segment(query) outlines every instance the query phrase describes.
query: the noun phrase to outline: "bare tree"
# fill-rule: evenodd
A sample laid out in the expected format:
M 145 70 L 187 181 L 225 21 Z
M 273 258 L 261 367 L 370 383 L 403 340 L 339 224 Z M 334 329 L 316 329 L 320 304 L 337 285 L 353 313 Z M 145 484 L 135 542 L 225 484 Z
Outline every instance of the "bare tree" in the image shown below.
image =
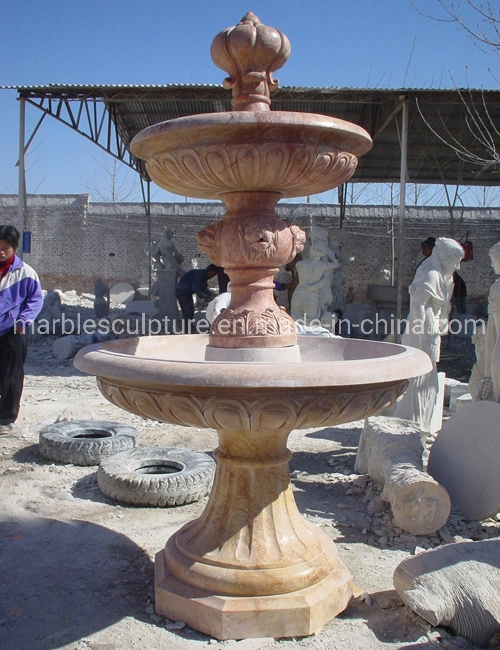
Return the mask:
M 92 157 L 96 164 L 93 175 L 91 179 L 87 179 L 84 185 L 91 193 L 95 199 L 105 202 L 117 202 L 136 201 L 140 200 L 140 193 L 138 185 L 138 176 L 117 160 L 103 153 L 100 161 L 92 155 Z
M 474 146 L 467 144 L 453 136 L 440 116 L 440 126 L 433 127 L 424 115 L 417 97 L 416 105 L 422 119 L 433 134 L 446 145 L 450 147 L 461 160 L 472 164 L 478 167 L 478 172 L 494 169 L 500 169 L 500 153 L 497 142 L 500 137 L 500 131 L 490 115 L 484 91 L 480 92 L 480 101 L 475 100 L 471 91 L 463 91 L 456 89 L 465 108 L 465 116 L 466 126 L 471 137 L 467 138 Z
M 444 0 L 435 0 L 445 12 L 445 18 L 430 15 L 420 10 L 418 6 L 418 2 L 411 3 L 420 14 L 437 21 L 442 22 L 454 23 L 461 27 L 474 41 L 477 46 L 481 49 L 494 52 L 496 54 L 500 54 L 500 8 L 497 0 L 488 0 L 485 2 L 479 2 L 471 0 L 466 0 L 462 3 L 458 2 L 448 2 Z M 465 17 L 462 10 L 463 5 L 471 11 L 471 17 Z
M 473 197 L 473 204 L 484 208 L 498 205 L 500 201 L 500 188 L 492 186 L 472 186 L 467 188 L 466 192 Z
M 439 116 L 440 124 L 432 126 L 426 118 L 416 98 L 416 104 L 422 119 L 434 135 L 453 150 L 458 158 L 477 167 L 479 172 L 487 170 L 500 170 L 500 148 L 498 144 L 500 133 L 498 126 L 493 120 L 488 109 L 487 95 L 485 91 L 473 93 L 470 89 L 465 91 L 456 88 L 465 109 L 466 132 L 463 139 L 452 136 L 443 119 Z M 461 3 L 444 0 L 435 0 L 445 13 L 445 18 L 428 15 L 420 10 L 417 1 L 411 3 L 420 14 L 437 21 L 456 23 L 473 39 L 479 48 L 500 55 L 500 4 L 497 0 L 481 2 L 474 0 L 465 0 Z M 468 16 L 464 18 L 463 7 L 468 11 Z

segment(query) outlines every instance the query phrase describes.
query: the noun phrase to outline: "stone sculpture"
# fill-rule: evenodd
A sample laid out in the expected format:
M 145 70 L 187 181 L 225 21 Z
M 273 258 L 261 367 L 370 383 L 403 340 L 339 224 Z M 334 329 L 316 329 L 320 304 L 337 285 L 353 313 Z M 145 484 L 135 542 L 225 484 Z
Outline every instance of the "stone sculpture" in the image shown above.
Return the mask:
M 158 269 L 162 269 L 175 270 L 179 278 L 184 272 L 182 265 L 184 259 L 183 255 L 180 253 L 172 240 L 173 236 L 173 232 L 170 228 L 166 227 L 163 235 L 159 242 L 152 248 L 151 253 L 152 258 L 158 266 Z
M 313 226 L 310 232 L 310 241 L 309 256 L 297 262 L 296 267 L 299 279 L 299 283 L 293 294 L 291 302 L 291 315 L 294 320 L 304 322 L 305 325 L 310 325 L 312 320 L 318 325 L 331 326 L 334 318 L 329 308 L 333 301 L 332 288 L 332 274 L 340 265 L 334 253 L 328 246 L 328 231 L 324 228 Z
M 405 332 L 402 338 L 402 343 L 425 351 L 429 356 L 433 364 L 433 370 L 426 375 L 410 380 L 409 388 L 402 398 L 388 414 L 416 422 L 423 433 L 432 431 L 430 426 L 439 390 L 439 384 L 436 364 L 440 356 L 440 338 L 447 330 L 448 317 L 451 306 L 450 302 L 453 289 L 453 272 L 459 268 L 464 254 L 462 246 L 453 239 L 438 238 L 432 253 L 425 264 L 420 265 L 409 288 L 410 298 L 410 308 Z
M 500 512 L 500 475 L 498 471 L 500 460 L 500 439 L 498 433 L 498 424 L 500 420 L 500 404 L 490 401 L 478 401 L 465 404 L 455 411 L 444 424 L 430 450 L 427 470 L 430 475 L 447 489 L 454 507 L 459 508 L 463 515 L 475 520 L 483 520 Z
M 62 309 L 61 296 L 57 291 L 47 290 L 45 294 L 42 308 L 36 319 L 37 326 L 35 330 L 36 334 L 61 334 L 61 329 Z
M 151 258 L 155 265 L 156 269 L 156 278 L 152 285 L 150 290 L 151 296 L 158 296 L 158 302 L 159 318 L 163 321 L 166 317 L 171 323 L 177 319 L 178 313 L 175 291 L 177 281 L 184 273 L 182 265 L 184 258 L 177 248 L 172 240 L 173 236 L 173 232 L 170 228 L 166 227 L 160 241 L 153 246 L 151 252 Z
M 155 282 L 157 278 L 157 273 L 159 264 L 152 258 L 152 251 L 156 249 L 158 245 L 156 241 L 153 240 L 144 247 L 144 257 L 141 263 L 141 286 L 147 287 Z
M 478 328 L 473 334 L 471 339 L 475 349 L 476 362 L 473 366 L 468 384 L 468 390 L 474 400 L 478 400 L 487 399 L 487 396 L 482 396 L 485 392 L 488 396 L 491 391 L 491 382 L 485 379 L 485 328 Z
M 227 286 L 227 290 L 215 297 L 212 301 L 208 303 L 206 310 L 206 318 L 210 324 L 216 319 L 223 309 L 227 309 L 229 307 L 231 299 L 231 282 L 229 282 Z
M 340 312 L 344 312 L 346 303 L 344 294 L 345 288 L 345 276 L 342 267 L 344 261 L 344 257 L 337 242 L 330 240 L 330 249 L 333 253 L 335 258 L 339 263 L 338 267 L 333 270 L 332 275 L 331 289 L 332 295 L 332 302 L 329 307 L 329 311 L 333 313 Z
M 197 253 L 191 258 L 190 263 L 191 269 L 195 269 L 199 268 L 200 264 L 200 255 L 201 254 Z
M 419 431 L 415 424 L 408 421 L 389 417 L 373 417 L 366 420 L 360 440 L 356 461 L 356 471 L 363 474 L 369 474 L 379 485 L 383 485 L 382 499 L 391 503 L 393 514 L 398 526 L 414 535 L 426 535 L 434 532 L 445 525 L 451 510 L 450 498 L 444 487 L 423 471 L 422 450 Z
M 488 400 L 500 402 L 500 277 L 493 284 L 490 289 L 488 303 L 488 322 L 484 339 L 481 341 L 481 333 L 476 333 L 473 340 L 476 346 L 476 355 L 477 361 L 472 370 L 471 379 L 469 383 L 469 390 L 474 400 Z M 500 241 L 488 250 L 492 266 L 496 274 L 500 276 Z
M 109 317 L 110 305 L 110 288 L 103 282 L 102 278 L 98 278 L 95 283 L 94 288 L 94 311 L 97 319 Z
M 497 538 L 492 540 L 461 542 L 430 550 L 404 560 L 396 568 L 393 579 L 395 588 L 406 605 L 432 625 L 449 627 L 454 634 L 466 638 L 474 644 L 484 646 L 500 629 L 500 593 L 498 586 L 500 579 L 500 542 Z

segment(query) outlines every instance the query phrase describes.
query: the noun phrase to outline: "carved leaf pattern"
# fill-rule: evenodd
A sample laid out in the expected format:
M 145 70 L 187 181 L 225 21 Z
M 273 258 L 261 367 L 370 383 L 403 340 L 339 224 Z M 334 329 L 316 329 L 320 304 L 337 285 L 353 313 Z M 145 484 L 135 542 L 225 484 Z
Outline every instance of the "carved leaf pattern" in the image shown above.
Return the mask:
M 284 195 L 300 195 L 306 187 L 309 194 L 319 193 L 342 183 L 352 176 L 357 165 L 357 158 L 352 154 L 323 147 L 318 150 L 318 145 L 304 143 L 300 145 L 270 142 L 257 144 L 251 143 L 222 146 L 210 145 L 196 150 L 189 148 L 163 153 L 147 161 L 148 174 L 160 187 L 186 195 L 211 197 L 223 192 L 239 190 L 273 190 L 282 191 Z
M 263 312 L 258 312 L 250 310 L 246 310 L 236 313 L 230 309 L 225 309 L 212 323 L 210 329 L 210 334 L 220 336 L 256 336 L 289 334 L 294 331 L 294 325 L 290 318 L 284 309 L 276 310 L 268 309 Z M 224 323 L 223 329 L 219 332 L 219 324 Z
M 205 427 L 217 429 L 273 431 L 334 425 L 357 420 L 380 413 L 393 403 L 406 390 L 408 382 L 404 380 L 389 386 L 382 386 L 378 389 L 355 392 L 334 393 L 330 396 L 311 393 L 288 399 L 231 398 L 215 396 L 199 396 L 165 390 L 156 392 L 152 390 L 114 384 L 107 379 L 98 378 L 98 385 L 104 396 L 112 403 L 125 410 L 147 418 L 187 426 Z M 219 394 L 220 388 L 213 388 Z

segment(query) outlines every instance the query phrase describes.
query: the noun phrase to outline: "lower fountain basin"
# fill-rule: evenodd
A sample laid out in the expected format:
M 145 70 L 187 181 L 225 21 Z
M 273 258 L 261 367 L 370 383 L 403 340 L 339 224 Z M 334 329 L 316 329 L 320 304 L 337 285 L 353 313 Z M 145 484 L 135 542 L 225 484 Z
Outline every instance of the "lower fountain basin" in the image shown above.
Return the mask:
M 117 406 L 147 418 L 188 426 L 215 428 L 219 435 L 219 446 L 213 453 L 218 463 L 212 491 L 203 514 L 174 533 L 155 560 L 155 612 L 220 639 L 312 635 L 347 606 L 352 594 L 352 578 L 339 558 L 332 540 L 300 515 L 295 504 L 288 466 L 291 455 L 285 444 L 290 430 L 354 421 L 383 411 L 405 391 L 409 378 L 431 371 L 431 361 L 425 353 L 402 345 L 338 338 L 299 337 L 301 362 L 251 362 L 204 361 L 208 335 L 181 335 L 127 339 L 90 346 L 80 351 L 73 362 L 77 368 L 98 376 L 98 385 L 105 396 Z
M 229 426 L 227 420 L 238 420 L 238 428 L 248 430 L 267 413 L 266 429 L 288 419 L 291 428 L 303 428 L 348 422 L 379 413 L 389 406 L 405 391 L 408 379 L 431 371 L 431 361 L 423 351 L 397 344 L 351 339 L 314 337 L 299 337 L 301 362 L 262 362 L 240 363 L 204 360 L 208 337 L 204 335 L 167 336 L 126 339 L 89 346 L 79 351 L 73 364 L 79 369 L 97 376 L 100 389 L 109 400 L 124 409 L 145 417 L 184 425 L 220 429 Z

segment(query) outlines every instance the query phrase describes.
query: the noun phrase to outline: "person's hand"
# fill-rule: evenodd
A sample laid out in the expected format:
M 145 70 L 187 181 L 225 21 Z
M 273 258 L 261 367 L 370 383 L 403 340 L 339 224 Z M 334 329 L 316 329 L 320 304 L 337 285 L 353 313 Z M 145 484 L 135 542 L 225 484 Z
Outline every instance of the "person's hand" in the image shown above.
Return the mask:
M 25 332 L 25 328 L 24 324 L 16 323 L 16 334 L 24 334 Z

